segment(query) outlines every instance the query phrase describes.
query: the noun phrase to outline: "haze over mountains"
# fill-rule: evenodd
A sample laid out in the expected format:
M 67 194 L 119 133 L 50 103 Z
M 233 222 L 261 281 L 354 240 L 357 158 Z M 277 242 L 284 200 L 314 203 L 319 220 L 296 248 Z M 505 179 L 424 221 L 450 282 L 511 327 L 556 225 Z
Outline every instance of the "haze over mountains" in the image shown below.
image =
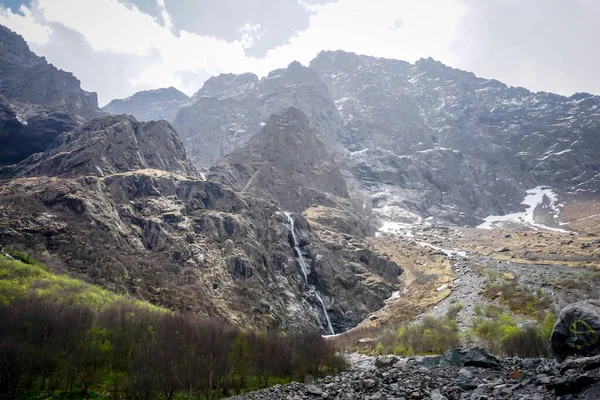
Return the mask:
M 337 334 L 370 318 L 404 287 L 403 272 L 416 265 L 428 265 L 420 257 L 456 256 L 456 250 L 447 251 L 437 245 L 453 236 L 445 229 L 436 240 L 411 242 L 424 248 L 400 258 L 381 241 L 373 241 L 374 233 L 383 226 L 431 229 L 435 225 L 476 227 L 488 216 L 519 212 L 528 190 L 545 186 L 557 205 L 549 208 L 547 196 L 534 205 L 537 221 L 556 229 L 572 229 L 559 215 L 572 202 L 594 199 L 600 189 L 600 97 L 582 93 L 567 97 L 546 93 L 535 93 L 448 67 L 429 58 L 413 64 L 337 51 L 321 52 L 307 67 L 295 62 L 266 76 L 224 74 L 209 79 L 191 99 L 174 88 L 145 91 L 98 108 L 95 94 L 82 91 L 78 80 L 31 53 L 22 38 L 5 28 L 0 28 L 0 161 L 0 236 L 3 245 L 17 246 L 50 257 L 60 268 L 116 292 L 128 294 L 175 309 L 222 317 L 241 326 L 294 332 L 309 327 L 328 332 L 328 320 Z M 425 282 L 437 282 L 431 273 Z

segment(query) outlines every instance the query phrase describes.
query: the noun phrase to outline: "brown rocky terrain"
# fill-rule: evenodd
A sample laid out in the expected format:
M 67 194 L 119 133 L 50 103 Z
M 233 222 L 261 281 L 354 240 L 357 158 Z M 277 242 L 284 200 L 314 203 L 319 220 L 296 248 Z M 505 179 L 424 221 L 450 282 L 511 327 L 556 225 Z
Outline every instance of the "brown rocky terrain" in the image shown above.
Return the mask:
M 200 314 L 218 316 L 247 327 L 278 328 L 288 331 L 320 327 L 325 323 L 323 310 L 314 292 L 306 290 L 293 248 L 287 218 L 273 202 L 245 193 L 238 193 L 223 185 L 198 178 L 172 128 L 165 122 L 138 122 L 129 116 L 114 116 L 93 120 L 76 130 L 63 135 L 44 153 L 4 170 L 0 188 L 0 238 L 3 245 L 15 246 L 45 259 L 49 264 L 119 293 L 127 293 L 173 309 L 190 310 Z M 315 286 L 337 331 L 356 325 L 368 314 L 381 307 L 394 290 L 401 269 L 358 236 L 345 234 L 354 244 L 353 249 L 338 248 L 320 239 L 301 215 L 294 214 L 296 234 L 300 239 L 299 248 L 310 267 L 308 281 Z

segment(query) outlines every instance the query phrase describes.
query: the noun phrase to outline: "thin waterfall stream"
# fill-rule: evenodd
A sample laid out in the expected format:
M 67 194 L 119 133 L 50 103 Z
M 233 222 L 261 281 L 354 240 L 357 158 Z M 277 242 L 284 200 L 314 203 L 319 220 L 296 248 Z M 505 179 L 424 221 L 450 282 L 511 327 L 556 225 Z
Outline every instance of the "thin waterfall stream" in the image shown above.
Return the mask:
M 294 249 L 298 256 L 297 257 L 304 279 L 305 284 L 309 290 L 313 293 L 321 305 L 323 311 L 327 322 L 327 330 L 330 335 L 335 335 L 335 332 L 332 326 L 330 318 L 327 311 L 324 303 L 321 297 L 314 286 L 308 284 L 308 268 L 305 260 L 301 252 L 299 247 L 299 243 L 295 234 L 294 227 L 294 220 L 290 212 L 285 212 L 285 216 L 287 217 L 292 235 L 293 241 Z

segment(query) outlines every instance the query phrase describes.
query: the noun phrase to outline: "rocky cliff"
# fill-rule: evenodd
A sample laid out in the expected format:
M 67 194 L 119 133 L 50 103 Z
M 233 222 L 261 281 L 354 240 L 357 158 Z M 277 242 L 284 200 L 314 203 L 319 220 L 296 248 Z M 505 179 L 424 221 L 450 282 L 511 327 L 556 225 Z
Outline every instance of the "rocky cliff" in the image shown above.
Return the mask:
M 79 80 L 70 73 L 57 69 L 43 58 L 31 52 L 23 37 L 0 25 L 0 124 L 3 128 L 0 132 L 0 165 L 14 164 L 34 153 L 44 151 L 57 136 L 76 127 L 88 119 L 103 114 L 98 107 L 96 94 L 81 89 Z
M 103 107 L 103 111 L 112 114 L 128 114 L 133 116 L 140 121 L 165 120 L 172 123 L 178 111 L 189 102 L 189 97 L 172 86 L 168 88 L 164 88 L 139 92 L 125 99 L 116 99 Z
M 319 133 L 323 134 L 322 140 L 335 147 L 335 141 L 329 139 L 341 134 L 341 122 L 339 113 L 325 84 L 319 79 L 314 71 L 295 62 L 286 68 L 273 71 L 261 79 L 252 74 L 245 74 L 238 76 L 226 74 L 209 79 L 204 85 L 192 98 L 193 104 L 180 110 L 173 124 L 186 144 L 193 163 L 197 166 L 209 166 L 218 159 L 247 142 L 254 135 L 273 113 L 278 113 L 289 107 L 295 107 L 307 115 Z
M 322 205 L 333 206 L 349 198 L 348 188 L 339 168 L 305 115 L 297 109 L 289 108 L 281 114 L 275 114 L 270 117 L 263 128 L 245 145 L 222 158 L 209 169 L 208 179 L 222 182 L 238 191 L 251 193 L 275 200 L 285 210 L 300 212 L 313 205 Z
M 479 78 L 471 73 L 450 68 L 432 59 L 423 59 L 413 64 L 337 51 L 320 53 L 310 64 L 330 90 L 342 117 L 350 139 L 344 143 L 357 154 L 348 164 L 356 178 L 373 192 L 381 209 L 401 203 L 410 210 L 459 223 L 475 223 L 478 218 L 492 213 L 497 214 L 517 209 L 526 189 L 543 184 L 560 190 L 597 192 L 600 188 L 598 148 L 600 97 L 580 93 L 569 98 L 548 93 L 533 93 L 525 89 L 509 87 L 495 80 Z
M 572 192 L 598 193 L 600 185 L 598 142 L 600 97 L 582 93 L 569 97 L 546 93 L 533 93 L 525 89 L 509 87 L 495 80 L 480 78 L 471 73 L 451 68 L 431 59 L 423 59 L 413 64 L 337 51 L 320 53 L 310 64 L 310 69 L 293 62 L 287 69 L 274 71 L 262 80 L 251 74 L 235 75 L 229 74 L 210 79 L 192 99 L 193 104 L 180 110 L 173 124 L 184 138 L 192 160 L 197 166 L 206 166 L 230 151 L 246 144 L 272 113 L 293 106 L 305 113 L 334 157 L 352 192 L 367 196 L 382 220 L 414 223 L 424 216 L 458 224 L 477 224 L 487 215 L 498 215 L 518 210 L 527 190 L 544 184 L 561 193 Z
M 76 130 L 61 135 L 45 153 L 31 157 L 13 167 L 5 168 L 0 186 L 0 239 L 3 244 L 17 246 L 46 259 L 48 264 L 120 293 L 128 293 L 171 308 L 222 317 L 243 326 L 261 328 L 278 328 L 290 331 L 317 327 L 326 330 L 326 315 L 337 332 L 355 325 L 371 312 L 379 308 L 395 288 L 402 269 L 359 238 L 351 248 L 340 249 L 320 240 L 306 220 L 298 213 L 287 218 L 274 203 L 251 194 L 237 193 L 224 185 L 197 178 L 179 140 L 167 122 L 138 122 L 130 116 L 112 116 L 92 120 Z M 308 271 L 301 270 L 300 258 L 307 264 Z M 292 236 L 290 218 L 295 222 Z

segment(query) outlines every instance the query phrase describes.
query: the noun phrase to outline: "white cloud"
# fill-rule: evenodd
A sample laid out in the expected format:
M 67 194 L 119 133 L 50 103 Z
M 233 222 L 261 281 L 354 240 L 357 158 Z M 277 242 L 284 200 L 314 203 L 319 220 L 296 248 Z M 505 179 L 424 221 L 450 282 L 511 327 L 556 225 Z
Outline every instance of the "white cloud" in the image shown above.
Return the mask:
M 5 26 L 23 36 L 27 42 L 31 43 L 46 44 L 49 40 L 50 28 L 36 22 L 30 10 L 22 4 L 19 9 L 19 13 L 13 13 L 10 8 L 6 8 L 0 4 L 0 24 Z
M 239 29 L 241 36 L 241 44 L 244 49 L 250 48 L 254 46 L 256 42 L 262 38 L 266 32 L 265 30 L 261 30 L 260 24 L 251 24 L 248 22 Z
M 410 0 L 401 1 L 393 0 L 372 0 L 367 3 L 361 0 L 341 0 L 337 2 L 311 7 L 315 14 L 311 16 L 309 28 L 293 37 L 288 44 L 269 51 L 263 63 L 268 69 L 295 59 L 306 64 L 321 50 L 342 50 L 381 57 L 394 58 L 412 62 L 421 57 L 433 57 L 450 64 L 456 62 L 457 56 L 448 49 L 456 36 L 460 21 L 466 12 L 466 7 L 457 1 L 449 0 L 438 1 Z M 402 20 L 402 27 L 396 30 L 398 18 Z
M 162 0 L 155 0 L 160 14 L 156 18 L 142 12 L 133 5 L 114 0 L 35 0 L 27 10 L 24 6 L 18 14 L 0 8 L 0 22 L 21 34 L 29 41 L 42 44 L 48 41 L 49 23 L 59 23 L 80 33 L 95 51 L 146 57 L 150 54 L 156 55 L 154 62 L 145 64 L 143 69 L 134 77 L 129 79 L 128 86 L 109 91 L 113 95 L 119 89 L 124 97 L 138 90 L 154 87 L 175 86 L 190 94 L 196 91 L 199 87 L 186 87 L 182 79 L 182 72 L 205 76 L 228 72 L 253 72 L 263 76 L 273 69 L 284 67 L 296 59 L 305 65 L 322 50 L 342 50 L 382 57 L 401 59 L 412 62 L 421 57 L 432 57 L 452 65 L 458 62 L 458 56 L 450 50 L 467 8 L 458 0 L 343 0 L 320 5 L 301 4 L 311 11 L 308 29 L 296 33 L 286 44 L 270 50 L 261 58 L 248 56 L 246 50 L 265 33 L 259 24 L 246 24 L 238 29 L 242 39 L 229 42 L 208 36 L 202 36 L 185 31 L 173 32 L 173 24 Z M 98 91 L 101 104 L 109 101 L 104 78 L 92 83 L 89 79 L 82 83 L 86 89 Z M 69 65 L 61 65 L 65 69 L 69 70 Z M 58 65 L 58 60 L 48 59 Z
M 166 29 L 171 30 L 173 30 L 174 26 L 171 18 L 166 8 L 165 0 L 157 0 L 157 5 L 159 9 L 161 17 L 162 17 L 163 21 L 163 25 Z

